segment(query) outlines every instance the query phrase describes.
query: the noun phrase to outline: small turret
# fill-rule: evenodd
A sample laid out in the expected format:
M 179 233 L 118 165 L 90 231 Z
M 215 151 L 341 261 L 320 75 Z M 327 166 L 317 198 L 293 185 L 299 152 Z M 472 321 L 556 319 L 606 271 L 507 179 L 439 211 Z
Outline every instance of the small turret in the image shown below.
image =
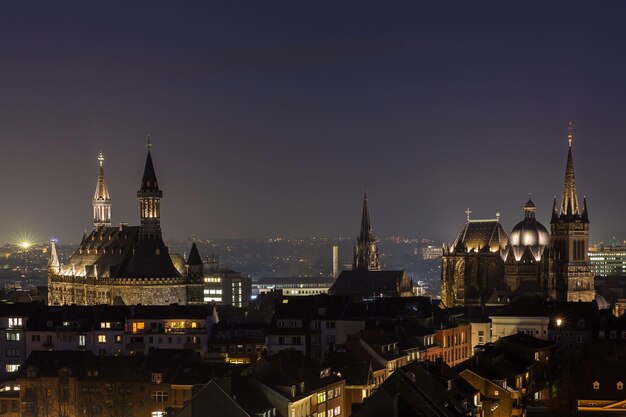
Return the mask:
M 202 278 L 203 274 L 203 263 L 196 244 L 195 239 L 194 240 L 189 255 L 186 262 L 187 266 L 187 270 L 188 276 L 196 278 Z
M 96 187 L 93 200 L 92 199 L 93 208 L 94 228 L 107 227 L 111 227 L 111 201 L 104 174 L 104 157 L 102 151 L 100 151 L 98 156 L 99 166 L 99 173 Z
M 140 188 L 137 194 L 140 206 L 141 229 L 140 233 L 143 238 L 161 239 L 160 216 L 160 200 L 162 197 L 162 192 L 159 188 L 151 155 L 151 145 L 150 136 L 148 136 L 147 146 L 148 150 L 145 166 Z
M 49 241 L 51 242 L 50 254 L 48 262 L 48 273 L 54 275 L 58 275 L 60 272 L 60 268 L 61 266 L 58 257 L 54 238 Z

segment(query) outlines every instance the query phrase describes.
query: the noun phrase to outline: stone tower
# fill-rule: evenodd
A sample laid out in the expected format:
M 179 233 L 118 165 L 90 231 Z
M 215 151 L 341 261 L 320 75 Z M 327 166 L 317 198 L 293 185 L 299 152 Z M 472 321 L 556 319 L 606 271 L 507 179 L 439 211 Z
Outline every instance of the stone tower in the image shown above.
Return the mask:
M 150 139 L 148 139 L 148 152 L 140 189 L 136 194 L 140 203 L 140 234 L 142 238 L 161 239 L 160 214 L 160 201 L 162 197 L 162 192 L 159 188 L 151 155 L 151 146 Z
M 104 157 L 102 151 L 100 151 L 98 156 L 99 166 L 99 174 L 93 200 L 92 199 L 93 209 L 94 229 L 111 226 L 111 201 L 107 185 L 105 181 L 103 164 L 104 162 Z
M 364 193 L 362 216 L 360 233 L 355 245 L 354 252 L 353 269 L 356 270 L 381 271 L 378 245 L 378 240 L 373 236 L 370 220 L 368 205 L 368 201 L 367 190 Z
M 556 270 L 557 300 L 564 301 L 593 301 L 595 297 L 594 280 L 588 255 L 589 239 L 589 222 L 586 199 L 583 199 L 583 208 L 579 208 L 575 179 L 572 150 L 573 133 L 571 123 L 568 129 L 568 151 L 562 200 L 559 208 L 555 196 L 551 222 L 551 233 L 552 245 L 557 253 Z

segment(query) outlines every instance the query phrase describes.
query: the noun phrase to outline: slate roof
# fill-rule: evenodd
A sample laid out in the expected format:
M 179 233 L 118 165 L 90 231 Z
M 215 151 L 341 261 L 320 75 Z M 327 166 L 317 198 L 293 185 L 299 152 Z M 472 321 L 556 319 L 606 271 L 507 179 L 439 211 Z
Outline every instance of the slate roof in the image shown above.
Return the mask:
M 120 227 L 101 227 L 92 231 L 89 235 L 84 238 L 76 252 L 72 256 L 63 266 L 61 275 L 72 275 L 103 278 L 173 278 L 181 275 L 175 267 L 169 254 L 168 249 L 161 238 L 149 238 L 139 239 L 140 226 L 122 226 Z
M 150 150 L 148 150 L 146 162 L 142 179 L 141 186 L 141 191 L 158 191 L 159 189 L 158 183 L 152 159 Z
M 187 265 L 191 265 L 196 266 L 203 265 L 202 260 L 195 242 L 193 242 L 187 261 Z
M 395 371 L 352 415 L 353 417 L 386 416 L 435 416 L 450 417 L 471 416 L 471 411 L 449 391 L 430 374 L 424 369 L 418 366 L 409 367 L 403 367 Z
M 378 271 L 356 270 L 342 271 L 329 290 L 329 294 L 337 295 L 342 294 L 366 294 L 371 296 L 381 294 L 388 295 L 399 294 L 401 282 L 406 274 L 406 271 Z
M 485 249 L 486 247 L 493 251 L 498 251 L 505 248 L 508 242 L 508 235 L 498 220 L 470 220 L 465 225 L 452 246 L 453 250 L 458 251 L 469 251 L 473 250 L 477 251 Z
M 597 359 L 582 361 L 580 376 L 577 381 L 578 395 L 578 399 L 591 400 L 626 400 L 626 389 L 618 390 L 617 383 L 621 382 L 626 385 L 626 361 L 622 360 L 616 361 Z M 599 389 L 593 389 L 593 382 L 599 382 Z
M 245 412 L 243 408 L 218 385 L 215 381 L 211 380 L 190 399 L 177 415 L 177 417 L 220 417 L 224 416 L 233 417 L 249 417 L 249 414 Z

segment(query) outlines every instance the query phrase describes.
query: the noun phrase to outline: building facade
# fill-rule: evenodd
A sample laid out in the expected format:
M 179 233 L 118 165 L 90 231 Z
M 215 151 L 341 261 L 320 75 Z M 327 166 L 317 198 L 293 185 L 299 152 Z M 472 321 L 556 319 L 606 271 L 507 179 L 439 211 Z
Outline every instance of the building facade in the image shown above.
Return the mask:
M 202 295 L 203 284 L 201 277 L 194 273 L 192 264 L 190 275 L 182 262 L 174 262 L 177 256 L 170 255 L 168 248 L 163 241 L 160 223 L 160 204 L 163 193 L 159 187 L 149 146 L 144 171 L 137 197 L 140 205 L 140 226 L 129 226 L 123 223 L 118 227 L 111 227 L 111 201 L 104 175 L 104 156 L 99 155 L 99 172 L 93 203 L 94 222 L 92 231 L 84 236 L 77 250 L 66 264 L 60 264 L 53 241 L 48 269 L 48 301 L 49 305 L 140 304 L 148 305 L 181 304 L 198 304 L 203 302 Z
M 561 206 L 554 200 L 550 227 L 551 233 L 536 219 L 536 206 L 530 198 L 524 207 L 524 219 L 515 226 L 509 235 L 503 230 L 498 218 L 489 220 L 473 220 L 468 217 L 471 211 L 467 211 L 467 223 L 453 244 L 443 246 L 441 277 L 442 281 L 442 300 L 446 306 L 481 305 L 496 291 L 511 292 L 529 292 L 538 293 L 559 301 L 593 301 L 595 297 L 593 278 L 588 252 L 589 242 L 589 220 L 586 201 L 579 207 L 575 181 L 572 151 L 572 132 L 571 126 L 568 135 L 568 153 Z

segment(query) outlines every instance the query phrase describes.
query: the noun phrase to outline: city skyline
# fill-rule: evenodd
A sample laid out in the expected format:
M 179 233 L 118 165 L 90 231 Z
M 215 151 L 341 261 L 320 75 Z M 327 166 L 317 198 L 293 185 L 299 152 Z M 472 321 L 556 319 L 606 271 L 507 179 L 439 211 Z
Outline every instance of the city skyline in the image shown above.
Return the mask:
M 155 164 L 164 194 L 162 216 L 165 239 L 287 236 L 357 236 L 362 192 L 367 182 L 374 235 L 426 236 L 451 243 L 465 221 L 464 211 L 470 206 L 473 218 L 493 218 L 498 211 L 506 231 L 522 219 L 527 193 L 532 193 L 539 221 L 548 225 L 553 195 L 560 199 L 565 167 L 567 122 L 574 121 L 574 150 L 579 197 L 588 196 L 592 242 L 626 235 L 626 227 L 617 220 L 626 198 L 616 191 L 621 185 L 621 158 L 626 146 L 620 139 L 626 58 L 615 53 L 624 34 L 622 4 L 595 6 L 574 2 L 486 9 L 460 4 L 453 10 L 438 6 L 408 5 L 382 8 L 366 2 L 358 9 L 327 3 L 305 6 L 276 2 L 264 8 L 194 4 L 174 7 L 165 3 L 128 4 L 121 15 L 118 7 L 46 6 L 31 10 L 19 5 L 3 5 L 3 37 L 15 40 L 5 48 L 7 58 L 0 84 L 6 94 L 0 112 L 4 149 L 0 158 L 5 173 L 0 180 L 4 193 L 0 241 L 13 242 L 18 234 L 31 233 L 43 242 L 53 235 L 63 242 L 76 242 L 92 222 L 91 199 L 97 179 L 98 151 L 102 148 L 111 196 L 113 223 L 140 223 L 136 193 L 141 178 L 146 133 L 152 133 Z

